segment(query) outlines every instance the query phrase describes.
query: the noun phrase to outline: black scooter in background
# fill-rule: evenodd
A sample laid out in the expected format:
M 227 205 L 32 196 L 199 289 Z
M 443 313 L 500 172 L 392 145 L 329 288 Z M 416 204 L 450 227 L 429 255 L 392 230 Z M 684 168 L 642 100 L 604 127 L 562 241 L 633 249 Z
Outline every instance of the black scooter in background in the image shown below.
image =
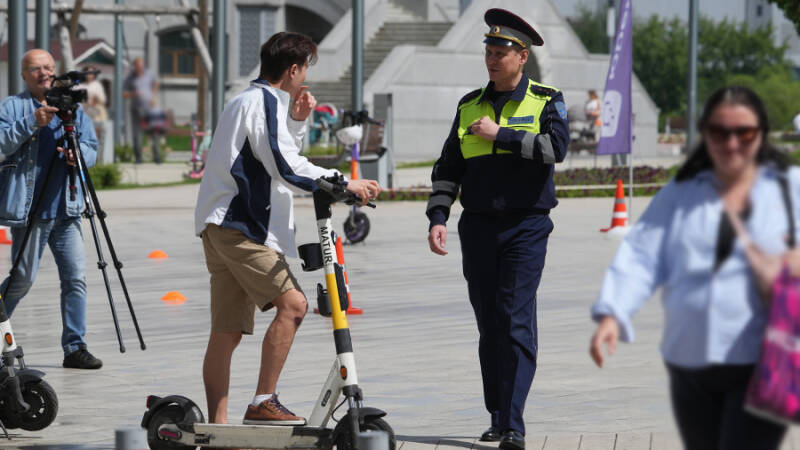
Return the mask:
M 7 429 L 14 429 L 19 428 L 29 431 L 37 431 L 45 428 L 53 422 L 57 414 L 58 408 L 58 402 L 55 390 L 43 379 L 45 372 L 26 367 L 22 347 L 18 345 L 14 337 L 10 321 L 5 306 L 5 302 L 0 300 L 0 332 L 2 336 L 2 366 L 0 370 L 0 425 L 6 438 L 10 440 Z

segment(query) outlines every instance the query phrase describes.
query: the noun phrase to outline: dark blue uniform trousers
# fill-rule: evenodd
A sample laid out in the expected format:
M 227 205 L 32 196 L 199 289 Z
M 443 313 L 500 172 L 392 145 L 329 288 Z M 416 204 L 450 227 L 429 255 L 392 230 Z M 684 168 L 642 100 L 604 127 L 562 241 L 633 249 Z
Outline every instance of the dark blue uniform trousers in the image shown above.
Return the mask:
M 467 281 L 470 300 L 476 316 L 479 333 L 479 353 L 483 383 L 485 405 L 491 416 L 491 425 L 502 431 L 511 429 L 524 433 L 523 409 L 535 374 L 537 353 L 536 293 L 544 266 L 547 240 L 554 226 L 548 215 L 484 215 L 464 211 L 459 222 L 464 275 Z

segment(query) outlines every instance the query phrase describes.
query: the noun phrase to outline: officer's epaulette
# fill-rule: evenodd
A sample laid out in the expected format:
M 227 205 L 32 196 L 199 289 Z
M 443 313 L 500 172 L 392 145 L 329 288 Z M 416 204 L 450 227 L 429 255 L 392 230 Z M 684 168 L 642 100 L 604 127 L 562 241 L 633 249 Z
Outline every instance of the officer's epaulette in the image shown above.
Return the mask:
M 530 89 L 532 93 L 536 95 L 540 95 L 552 97 L 559 92 L 557 89 L 540 85 L 531 84 Z
M 470 92 L 461 98 L 459 102 L 459 106 L 471 100 L 476 98 L 481 94 L 482 90 L 480 88 Z

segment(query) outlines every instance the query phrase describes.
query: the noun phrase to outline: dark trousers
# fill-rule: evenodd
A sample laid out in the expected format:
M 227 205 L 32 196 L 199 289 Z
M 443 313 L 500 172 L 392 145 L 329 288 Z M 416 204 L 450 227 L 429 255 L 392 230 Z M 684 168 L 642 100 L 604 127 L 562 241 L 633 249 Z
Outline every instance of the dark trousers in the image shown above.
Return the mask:
M 143 163 L 142 152 L 142 136 L 145 131 L 142 122 L 146 115 L 139 108 L 131 108 L 131 122 L 134 154 L 136 163 Z M 157 133 L 149 133 L 152 149 L 154 161 L 155 162 L 160 164 L 162 162 L 159 147 L 159 137 Z
M 684 369 L 667 364 L 670 381 L 670 389 L 673 411 L 686 450 L 778 450 L 786 430 L 785 426 L 763 419 L 744 410 L 744 401 L 746 388 L 754 368 L 754 365 L 717 365 L 701 369 Z
M 485 405 L 491 416 L 491 425 L 503 431 L 510 429 L 525 433 L 523 414 L 525 402 L 535 374 L 537 353 L 536 293 L 545 261 L 547 238 L 554 227 L 548 215 L 512 216 L 494 216 L 475 214 L 464 211 L 459 223 L 464 275 L 467 281 L 470 300 L 476 316 L 479 334 L 479 350 Z

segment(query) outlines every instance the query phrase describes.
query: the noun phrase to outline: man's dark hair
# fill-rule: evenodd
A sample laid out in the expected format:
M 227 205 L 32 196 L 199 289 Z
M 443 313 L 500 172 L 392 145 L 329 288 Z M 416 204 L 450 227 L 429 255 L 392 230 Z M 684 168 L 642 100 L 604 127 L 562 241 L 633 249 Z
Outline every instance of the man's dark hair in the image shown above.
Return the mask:
M 310 37 L 303 34 L 292 32 L 280 32 L 275 34 L 265 43 L 261 46 L 260 55 L 261 64 L 260 77 L 271 82 L 277 82 L 286 70 L 294 64 L 301 66 L 307 63 L 312 66 L 317 60 L 317 47 Z

